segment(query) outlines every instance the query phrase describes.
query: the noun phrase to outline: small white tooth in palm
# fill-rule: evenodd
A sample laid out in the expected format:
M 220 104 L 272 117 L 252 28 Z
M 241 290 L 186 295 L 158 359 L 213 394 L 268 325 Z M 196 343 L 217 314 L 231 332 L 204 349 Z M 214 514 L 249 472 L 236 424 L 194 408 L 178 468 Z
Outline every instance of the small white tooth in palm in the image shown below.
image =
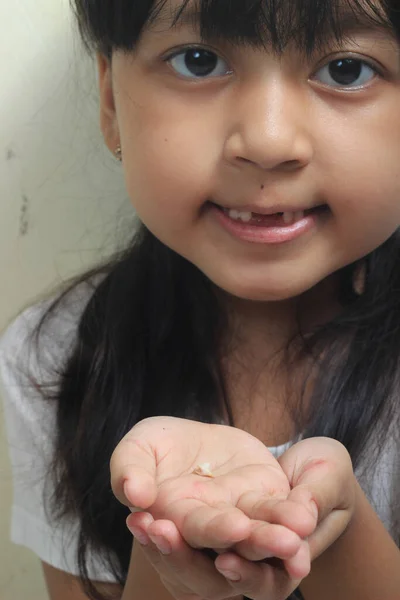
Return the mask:
M 211 469 L 211 463 L 204 463 L 197 465 L 197 466 L 193 471 L 192 473 L 195 474 L 205 477 L 214 478 L 214 476 Z

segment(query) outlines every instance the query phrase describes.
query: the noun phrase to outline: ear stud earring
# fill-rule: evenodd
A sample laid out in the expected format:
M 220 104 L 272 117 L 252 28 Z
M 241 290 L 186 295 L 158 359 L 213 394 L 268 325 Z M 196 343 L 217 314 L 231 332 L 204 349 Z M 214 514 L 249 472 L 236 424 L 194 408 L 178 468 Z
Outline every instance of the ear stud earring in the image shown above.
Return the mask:
M 118 161 L 122 162 L 122 150 L 120 145 L 115 149 L 114 153 Z

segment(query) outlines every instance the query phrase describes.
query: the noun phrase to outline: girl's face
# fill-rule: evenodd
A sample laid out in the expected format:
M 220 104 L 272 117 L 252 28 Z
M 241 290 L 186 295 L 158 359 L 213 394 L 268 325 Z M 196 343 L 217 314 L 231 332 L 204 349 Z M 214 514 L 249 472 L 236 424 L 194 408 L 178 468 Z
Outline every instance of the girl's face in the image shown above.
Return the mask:
M 333 41 L 307 58 L 294 46 L 288 46 L 282 55 L 247 45 L 234 46 L 214 40 L 203 41 L 190 19 L 181 20 L 178 27 L 170 28 L 171 9 L 182 3 L 174 0 L 151 28 L 145 31 L 134 54 L 114 53 L 111 68 L 105 58 L 99 57 L 103 132 L 111 151 L 121 142 L 127 189 L 141 220 L 162 242 L 194 264 L 219 287 L 237 297 L 255 300 L 277 300 L 298 296 L 344 266 L 363 257 L 387 240 L 400 224 L 400 53 L 398 41 L 388 31 L 348 20 L 345 40 L 339 45 Z M 245 213 L 239 222 L 237 213 L 224 214 L 222 207 Z

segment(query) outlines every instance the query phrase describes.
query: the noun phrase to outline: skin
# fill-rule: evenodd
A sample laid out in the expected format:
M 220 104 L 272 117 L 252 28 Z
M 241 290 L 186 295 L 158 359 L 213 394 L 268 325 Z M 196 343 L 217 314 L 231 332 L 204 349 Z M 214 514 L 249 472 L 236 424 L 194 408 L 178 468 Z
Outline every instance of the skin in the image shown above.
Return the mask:
M 128 519 L 128 526 L 162 579 L 164 585 L 177 600 L 208 598 L 218 600 L 231 598 L 233 589 L 256 600 L 286 598 L 310 572 L 310 561 L 316 558 L 342 534 L 352 518 L 355 498 L 355 481 L 350 458 L 345 448 L 335 440 L 320 437 L 299 442 L 286 452 L 278 462 L 261 442 L 249 434 L 236 428 L 201 423 L 169 417 L 154 417 L 141 422 L 128 433 L 115 450 L 111 462 L 113 492 L 121 502 L 132 507 L 133 513 Z M 196 466 L 210 460 L 214 477 L 210 479 L 195 474 Z M 212 560 L 198 552 L 196 548 L 217 549 L 221 555 L 215 561 L 216 571 Z M 272 557 L 281 558 L 283 568 L 254 562 Z
M 366 255 L 390 237 L 400 222 L 399 135 L 400 68 L 399 47 L 391 37 L 375 31 L 354 32 L 354 39 L 336 51 L 320 52 L 307 62 L 291 47 L 280 59 L 262 50 L 214 44 L 213 48 L 233 73 L 195 81 L 178 74 L 162 57 L 180 45 L 201 43 L 199 35 L 187 26 L 175 30 L 159 25 L 145 32 L 134 54 L 114 53 L 111 67 L 103 57 L 99 58 L 101 79 L 102 127 L 107 144 L 112 152 L 121 142 L 127 190 L 138 214 L 147 227 L 163 242 L 197 266 L 220 288 L 235 298 L 260 302 L 260 318 L 265 319 L 270 309 L 268 300 L 287 300 L 309 291 L 342 267 Z M 277 203 L 302 208 L 326 202 L 331 212 L 328 219 L 321 219 L 313 232 L 292 242 L 275 247 L 247 243 L 234 239 L 217 225 L 203 205 L 210 199 L 230 207 L 258 202 L 267 207 Z M 381 64 L 386 74 L 373 76 L 360 90 L 341 89 L 321 83 L 321 71 L 330 61 L 350 54 L 358 58 Z M 224 72 L 222 61 L 217 72 Z M 319 297 L 312 300 L 318 307 Z
M 193 263 L 216 285 L 235 317 L 254 355 L 265 356 L 283 345 L 294 331 L 294 300 L 302 296 L 306 308 L 303 317 L 311 325 L 324 320 L 338 309 L 334 304 L 335 274 L 339 269 L 367 255 L 390 237 L 400 225 L 400 143 L 400 50 L 393 36 L 374 30 L 349 31 L 350 37 L 341 47 L 327 49 L 306 60 L 292 47 L 288 47 L 281 58 L 263 50 L 213 43 L 211 50 L 224 60 L 229 73 L 196 81 L 182 77 L 164 57 L 179 46 L 202 43 L 197 32 L 186 25 L 172 30 L 158 24 L 144 33 L 134 53 L 114 52 L 111 64 L 104 56 L 98 56 L 102 130 L 110 152 L 121 144 L 126 187 L 140 219 L 161 241 Z M 240 207 L 254 202 L 267 207 L 278 204 L 301 210 L 322 203 L 330 207 L 324 218 L 318 218 L 312 231 L 294 241 L 276 246 L 245 243 L 233 238 L 219 226 L 205 206 L 208 199 L 225 206 Z M 348 57 L 371 62 L 380 70 L 360 86 L 344 89 L 325 81 L 328 62 Z M 269 326 L 272 333 L 267 342 L 253 334 Z M 249 580 L 265 581 L 253 572 Z M 252 371 L 251 361 L 244 366 Z M 265 600 L 261 594 L 251 596 Z
M 304 331 L 334 316 L 339 308 L 335 301 L 335 273 L 342 267 L 366 255 L 389 238 L 400 224 L 400 145 L 400 57 L 398 44 L 390 35 L 370 30 L 347 32 L 353 38 L 340 48 L 330 48 L 306 60 L 290 46 L 281 58 L 265 51 L 213 43 L 212 49 L 220 58 L 218 73 L 230 68 L 233 74 L 193 81 L 183 77 L 164 58 L 183 44 L 201 44 L 199 34 L 187 25 L 173 30 L 163 23 L 144 33 L 135 53 L 114 52 L 111 64 L 104 56 L 98 56 L 102 131 L 110 152 L 122 145 L 123 171 L 129 196 L 141 220 L 164 243 L 193 263 L 216 285 L 229 312 L 239 354 L 228 357 L 226 368 L 228 381 L 243 381 L 244 390 L 229 390 L 235 418 L 242 428 L 260 409 L 256 397 L 263 399 L 266 381 L 271 382 L 271 373 L 265 373 L 265 363 L 297 333 L 296 305 L 301 298 L 301 317 Z M 229 207 L 257 202 L 267 207 L 278 203 L 303 208 L 322 202 L 330 206 L 329 218 L 318 220 L 315 230 L 292 242 L 273 247 L 235 240 L 216 223 L 204 206 L 209 199 Z M 344 89 L 322 83 L 330 60 L 350 56 L 378 65 L 384 74 L 373 76 L 359 89 Z M 276 413 L 268 419 L 283 425 L 277 440 L 270 440 L 272 432 L 257 432 L 269 445 L 281 443 L 291 438 L 291 426 L 281 409 L 284 385 L 279 382 L 273 396 L 279 398 Z M 254 415 L 241 415 L 254 389 Z

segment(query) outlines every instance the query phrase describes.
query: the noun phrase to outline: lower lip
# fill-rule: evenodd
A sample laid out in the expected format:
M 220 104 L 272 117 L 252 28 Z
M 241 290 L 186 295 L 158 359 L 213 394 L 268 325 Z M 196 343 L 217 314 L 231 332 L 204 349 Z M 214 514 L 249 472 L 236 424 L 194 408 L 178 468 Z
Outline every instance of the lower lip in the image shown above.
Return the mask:
M 241 240 L 253 243 L 276 245 L 293 241 L 311 231 L 316 226 L 317 218 L 317 214 L 311 213 L 295 223 L 290 225 L 274 226 L 269 226 L 253 225 L 231 219 L 224 211 L 213 204 L 210 204 L 212 213 L 223 228 L 235 237 Z

